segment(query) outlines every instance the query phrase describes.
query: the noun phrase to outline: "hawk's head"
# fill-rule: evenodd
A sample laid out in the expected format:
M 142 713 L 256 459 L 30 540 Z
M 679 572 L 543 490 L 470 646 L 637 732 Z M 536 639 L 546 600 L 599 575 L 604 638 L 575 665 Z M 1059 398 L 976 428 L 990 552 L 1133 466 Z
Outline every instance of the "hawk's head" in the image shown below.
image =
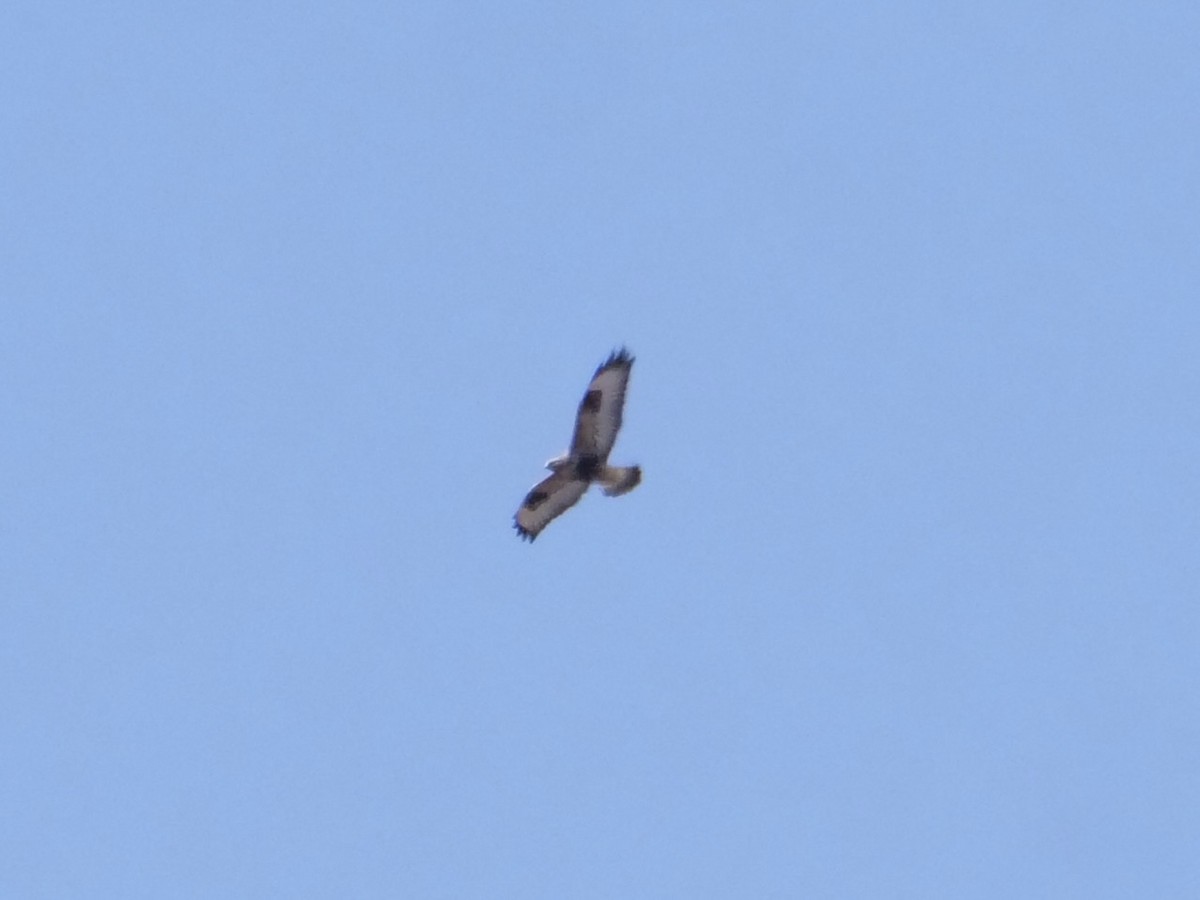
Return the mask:
M 548 469 L 557 473 L 565 468 L 572 462 L 569 453 L 565 453 L 546 462 L 545 467 Z

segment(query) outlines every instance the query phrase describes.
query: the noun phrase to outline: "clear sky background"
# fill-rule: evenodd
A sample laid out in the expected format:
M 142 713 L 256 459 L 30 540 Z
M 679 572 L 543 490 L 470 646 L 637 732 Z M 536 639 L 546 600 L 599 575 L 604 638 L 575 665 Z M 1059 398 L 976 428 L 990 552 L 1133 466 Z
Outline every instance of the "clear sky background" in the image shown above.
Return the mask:
M 439 3 L 8 3 L 0 23 L 0 895 L 7 897 L 717 897 L 1192 898 L 1200 896 L 1200 19 L 1196 3 Z M 621 500 L 591 494 L 529 546 L 512 533 L 511 514 L 547 459 L 564 448 L 587 377 L 621 343 L 637 355 L 616 461 L 642 464 L 644 485 Z

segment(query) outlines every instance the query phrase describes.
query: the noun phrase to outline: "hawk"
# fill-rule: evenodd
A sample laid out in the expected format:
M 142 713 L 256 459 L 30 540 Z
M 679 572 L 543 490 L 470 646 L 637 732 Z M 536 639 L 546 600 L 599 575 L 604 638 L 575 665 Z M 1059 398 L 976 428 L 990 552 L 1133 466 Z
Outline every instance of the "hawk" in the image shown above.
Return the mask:
M 606 496 L 618 496 L 634 489 L 641 481 L 640 466 L 617 467 L 608 465 L 607 461 L 621 425 L 626 390 L 634 357 L 622 348 L 613 352 L 597 369 L 578 408 L 572 441 L 568 452 L 546 463 L 552 474 L 531 488 L 514 517 L 514 527 L 521 538 L 532 542 L 549 523 L 576 503 L 594 482 L 599 482 Z

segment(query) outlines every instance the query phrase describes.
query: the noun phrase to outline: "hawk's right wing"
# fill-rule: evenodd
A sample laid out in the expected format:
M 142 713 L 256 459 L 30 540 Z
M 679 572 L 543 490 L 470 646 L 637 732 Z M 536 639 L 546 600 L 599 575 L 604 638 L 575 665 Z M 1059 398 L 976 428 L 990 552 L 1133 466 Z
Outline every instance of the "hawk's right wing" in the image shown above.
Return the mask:
M 527 495 L 514 517 L 514 526 L 519 536 L 532 542 L 549 523 L 576 503 L 588 489 L 588 482 L 571 478 L 556 471 L 533 487 Z

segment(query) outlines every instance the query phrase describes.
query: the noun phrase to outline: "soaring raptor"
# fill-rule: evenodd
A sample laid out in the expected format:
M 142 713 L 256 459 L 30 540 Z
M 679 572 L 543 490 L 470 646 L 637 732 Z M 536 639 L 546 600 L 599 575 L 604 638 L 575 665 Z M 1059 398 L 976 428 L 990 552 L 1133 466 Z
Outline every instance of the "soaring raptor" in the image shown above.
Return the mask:
M 521 538 L 533 541 L 548 523 L 575 504 L 594 482 L 599 482 L 606 496 L 619 496 L 635 488 L 642 481 L 640 466 L 617 467 L 608 465 L 607 461 L 621 425 L 625 394 L 634 358 L 622 347 L 598 367 L 578 408 L 573 438 L 568 453 L 547 462 L 546 466 L 553 473 L 530 490 L 514 517 L 514 527 Z

